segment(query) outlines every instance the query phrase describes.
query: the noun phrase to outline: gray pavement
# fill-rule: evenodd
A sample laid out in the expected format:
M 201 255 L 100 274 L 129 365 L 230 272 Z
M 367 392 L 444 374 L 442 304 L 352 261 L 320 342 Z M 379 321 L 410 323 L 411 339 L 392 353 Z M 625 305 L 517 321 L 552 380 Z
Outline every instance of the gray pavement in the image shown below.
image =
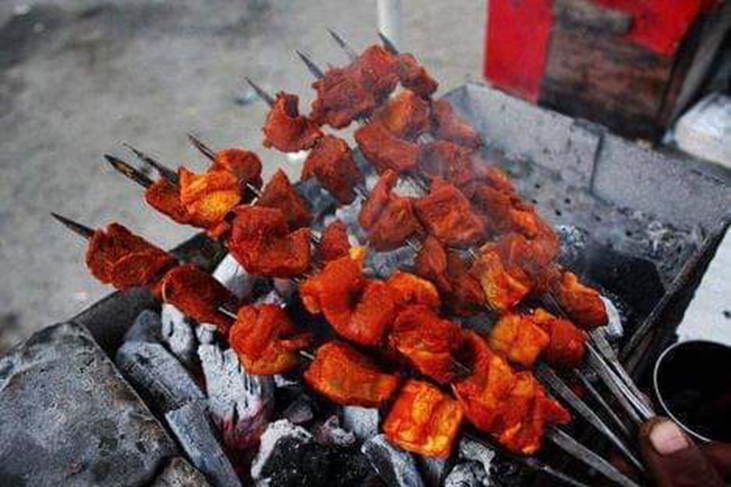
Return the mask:
M 307 105 L 311 99 L 310 77 L 293 55 L 294 48 L 302 48 L 323 64 L 344 62 L 344 57 L 331 43 L 324 28 L 335 27 L 359 49 L 374 41 L 376 28 L 376 1 L 311 0 L 307 1 L 137 0 L 99 2 L 87 0 L 40 1 L 2 0 L 0 8 L 0 352 L 40 328 L 74 315 L 110 291 L 90 278 L 83 263 L 84 244 L 51 220 L 49 211 L 57 211 L 90 225 L 102 225 L 116 219 L 162 246 L 172 246 L 194 232 L 175 225 L 145 207 L 138 189 L 103 164 L 102 153 L 126 154 L 118 143 L 128 141 L 172 164 L 182 163 L 201 170 L 206 164 L 187 144 L 184 133 L 192 130 L 216 147 L 236 145 L 256 150 L 264 159 L 267 175 L 280 165 L 296 176 L 300 169 L 276 153 L 262 148 L 260 129 L 266 110 L 262 103 L 253 101 L 241 78 L 247 74 L 272 91 L 284 89 L 301 95 Z M 414 52 L 442 83 L 441 93 L 481 76 L 485 2 L 478 0 L 440 2 L 404 0 L 404 49 Z

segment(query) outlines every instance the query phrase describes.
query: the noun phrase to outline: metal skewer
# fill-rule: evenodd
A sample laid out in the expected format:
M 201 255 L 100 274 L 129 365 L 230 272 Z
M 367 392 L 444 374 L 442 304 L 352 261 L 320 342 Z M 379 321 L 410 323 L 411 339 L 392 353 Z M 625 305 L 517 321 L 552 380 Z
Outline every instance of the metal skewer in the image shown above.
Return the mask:
M 122 142 L 122 145 L 134 153 L 140 160 L 156 169 L 160 174 L 163 177 L 172 183 L 177 184 L 179 183 L 179 179 L 177 173 L 171 169 L 154 159 L 145 153 L 137 149 L 126 142 Z
M 379 31 L 377 35 L 381 40 L 384 48 L 390 53 L 395 55 L 399 55 L 400 53 L 396 46 L 386 35 Z
M 268 94 L 265 90 L 255 83 L 248 77 L 244 77 L 247 82 L 255 92 L 260 99 L 267 103 L 269 107 L 273 106 L 275 102 L 275 98 Z
M 52 211 L 51 213 L 52 217 L 54 218 L 67 228 L 73 232 L 87 240 L 89 240 L 94 236 L 95 230 L 91 228 L 72 220 Z
M 320 79 L 324 78 L 324 72 L 317 65 L 317 64 L 313 61 L 306 55 L 302 52 L 296 49 L 296 53 L 305 64 L 309 71 L 315 78 Z
M 343 50 L 351 61 L 357 60 L 358 55 L 354 49 L 337 33 L 328 27 L 327 29 L 330 35 L 335 41 Z
M 104 157 L 114 169 L 143 187 L 148 188 L 154 184 L 153 180 L 143 173 L 124 161 L 114 156 L 105 153 Z
M 621 431 L 624 434 L 625 438 L 632 438 L 630 431 L 614 410 L 604 399 L 599 393 L 594 386 L 582 371 L 578 369 L 573 369 L 574 376 L 582 385 L 597 404 L 601 407 L 604 412 L 614 423 Z
M 187 136 L 190 142 L 206 157 L 212 161 L 215 161 L 215 152 L 205 144 L 198 138 L 192 133 L 188 133 Z

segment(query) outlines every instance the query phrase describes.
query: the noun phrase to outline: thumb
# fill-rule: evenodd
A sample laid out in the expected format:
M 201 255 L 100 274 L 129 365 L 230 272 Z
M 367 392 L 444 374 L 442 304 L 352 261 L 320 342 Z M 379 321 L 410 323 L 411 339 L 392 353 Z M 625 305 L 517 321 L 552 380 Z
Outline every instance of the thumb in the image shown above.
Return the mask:
M 676 424 L 668 419 L 658 417 L 647 422 L 640 429 L 639 441 L 641 454 L 648 468 L 650 474 L 658 487 L 723 487 L 723 482 L 719 475 L 700 450 Z

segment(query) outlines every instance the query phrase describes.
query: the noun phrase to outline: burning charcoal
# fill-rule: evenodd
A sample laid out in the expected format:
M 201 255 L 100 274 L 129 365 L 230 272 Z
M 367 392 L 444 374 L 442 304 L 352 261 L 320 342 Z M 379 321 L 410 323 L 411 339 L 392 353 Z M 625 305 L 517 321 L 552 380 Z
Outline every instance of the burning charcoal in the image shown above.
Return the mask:
M 241 486 L 240 481 L 217 440 L 208 422 L 206 411 L 199 403 L 190 403 L 166 414 L 165 418 L 171 430 L 195 467 L 201 471 L 213 486 Z
M 318 427 L 315 434 L 318 442 L 323 445 L 333 446 L 345 448 L 353 446 L 357 440 L 353 433 L 341 428 L 339 419 L 337 416 L 333 415 Z
M 291 444 L 301 445 L 313 442 L 312 436 L 308 431 L 301 427 L 293 424 L 287 420 L 279 420 L 269 425 L 261 437 L 259 450 L 252 464 L 251 471 L 252 478 L 257 481 L 262 479 L 263 469 L 269 462 L 279 441 L 283 439 L 291 440 Z
M 570 268 L 573 268 L 581 262 L 586 247 L 589 240 L 589 235 L 587 231 L 578 227 L 570 225 L 558 225 L 554 228 L 559 237 L 560 246 L 559 257 L 561 264 Z
M 365 263 L 365 267 L 372 269 L 376 277 L 386 278 L 399 269 L 406 269 L 414 266 L 414 261 L 416 254 L 411 247 L 405 246 L 389 252 L 369 252 Z
M 215 342 L 217 329 L 218 329 L 215 325 L 209 324 L 200 324 L 195 330 L 197 341 L 201 344 L 209 345 Z
M 117 369 L 86 328 L 72 323 L 63 323 L 40 331 L 0 359 L 0 476 L 2 485 L 54 486 L 59 485 L 102 485 L 112 487 L 149 484 L 167 459 L 180 455 L 173 440 L 123 378 Z
M 343 427 L 354 434 L 358 440 L 363 441 L 378 435 L 379 413 L 377 408 L 369 408 L 357 406 L 346 406 L 342 408 Z
M 282 414 L 284 418 L 296 425 L 302 425 L 308 423 L 313 420 L 314 416 L 312 401 L 307 395 L 301 395 L 289 404 Z
M 445 480 L 444 487 L 488 487 L 492 484 L 488 476 L 480 463 L 472 461 L 468 461 L 455 466 Z
M 177 408 L 189 402 L 202 401 L 206 399 L 200 389 L 185 369 L 171 353 L 167 351 L 163 345 L 143 342 L 126 342 L 117 352 L 115 361 L 121 372 L 145 400 L 156 410 L 161 413 Z
M 235 295 L 238 299 L 242 300 L 250 296 L 252 292 L 256 278 L 248 274 L 238 263 L 231 254 L 228 254 L 219 264 L 212 276 L 220 282 Z
M 235 352 L 230 349 L 224 352 L 215 345 L 200 345 L 198 351 L 206 383 L 209 400 L 209 410 L 213 421 L 222 433 L 224 444 L 232 449 L 245 449 L 255 442 L 266 427 L 273 405 L 274 382 L 270 376 L 255 376 L 247 374 L 241 365 Z
M 363 454 L 367 456 L 372 466 L 389 486 L 408 487 L 423 487 L 424 484 L 420 476 L 413 458 L 411 454 L 392 445 L 387 441 L 384 435 L 380 434 L 369 439 L 362 446 L 361 450 Z
M 133 324 L 125 334 L 123 340 L 126 342 L 136 342 L 161 343 L 161 318 L 159 313 L 149 310 L 145 310 L 138 315 Z
M 155 480 L 150 487 L 210 487 L 210 484 L 206 481 L 204 476 L 184 459 L 180 457 L 176 457 L 167 465 L 163 471 Z
M 175 356 L 185 365 L 189 367 L 196 363 L 196 352 L 197 342 L 194 323 L 183 315 L 178 309 L 169 304 L 163 304 L 161 316 L 162 320 L 162 338 Z

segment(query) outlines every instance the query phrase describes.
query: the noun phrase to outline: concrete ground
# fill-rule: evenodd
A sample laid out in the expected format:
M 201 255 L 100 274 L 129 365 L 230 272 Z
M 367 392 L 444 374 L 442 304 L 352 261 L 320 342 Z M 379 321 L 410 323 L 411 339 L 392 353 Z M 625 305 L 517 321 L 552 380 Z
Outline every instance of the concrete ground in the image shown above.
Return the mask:
M 124 1 L 60 0 L 51 1 L 3 0 L 0 9 L 0 352 L 38 329 L 72 316 L 111 291 L 89 276 L 83 263 L 84 243 L 50 219 L 49 211 L 56 211 L 95 227 L 116 220 L 163 246 L 172 246 L 194 232 L 175 225 L 143 205 L 140 189 L 112 171 L 100 158 L 104 152 L 127 156 L 119 142 L 128 141 L 172 164 L 185 164 L 200 171 L 206 163 L 186 142 L 185 133 L 192 130 L 215 147 L 240 146 L 260 152 L 269 175 L 276 166 L 288 166 L 294 176 L 299 172 L 283 156 L 262 148 L 260 130 L 266 107 L 254 99 L 242 81 L 246 74 L 272 91 L 283 89 L 302 95 L 306 104 L 311 100 L 310 78 L 292 50 L 302 48 L 321 63 L 343 63 L 344 57 L 333 45 L 324 28 L 335 27 L 359 49 L 374 41 L 376 30 L 376 1 L 308 0 L 128 0 Z M 441 92 L 480 78 L 485 2 L 478 0 L 435 2 L 403 0 L 404 27 L 402 48 L 414 52 L 442 83 Z

